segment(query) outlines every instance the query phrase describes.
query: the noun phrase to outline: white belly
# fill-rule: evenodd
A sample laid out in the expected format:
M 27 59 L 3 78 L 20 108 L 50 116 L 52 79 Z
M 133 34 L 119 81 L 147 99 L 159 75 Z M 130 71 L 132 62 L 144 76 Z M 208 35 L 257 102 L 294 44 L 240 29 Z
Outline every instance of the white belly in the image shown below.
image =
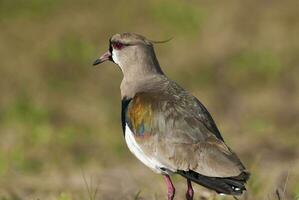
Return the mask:
M 147 156 L 139 146 L 134 137 L 134 135 L 127 124 L 126 123 L 125 132 L 125 139 L 128 147 L 133 154 L 144 164 L 153 170 L 154 172 L 159 173 L 168 173 L 166 172 L 161 170 L 161 168 L 163 168 L 167 169 L 167 168 L 154 158 Z

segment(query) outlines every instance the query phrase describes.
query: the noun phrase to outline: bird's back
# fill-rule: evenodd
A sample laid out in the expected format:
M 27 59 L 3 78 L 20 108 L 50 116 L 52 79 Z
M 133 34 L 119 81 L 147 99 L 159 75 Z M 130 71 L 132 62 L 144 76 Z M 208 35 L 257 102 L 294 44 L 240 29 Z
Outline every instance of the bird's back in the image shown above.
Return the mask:
M 208 111 L 195 97 L 191 95 L 177 84 L 169 80 L 163 76 L 156 82 L 147 83 L 151 85 L 136 93 L 128 105 L 125 115 L 125 120 L 138 140 L 138 143 L 145 153 L 149 155 L 157 158 L 166 166 L 170 169 L 193 170 L 201 174 L 208 176 L 223 177 L 236 176 L 246 169 L 238 158 L 225 144 L 221 135 Z

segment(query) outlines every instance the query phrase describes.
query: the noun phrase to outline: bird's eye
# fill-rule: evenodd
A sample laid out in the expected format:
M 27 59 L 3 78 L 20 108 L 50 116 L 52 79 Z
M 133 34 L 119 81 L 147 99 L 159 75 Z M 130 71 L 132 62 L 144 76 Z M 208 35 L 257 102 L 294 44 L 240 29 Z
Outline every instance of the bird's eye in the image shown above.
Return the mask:
M 123 48 L 125 46 L 123 44 L 119 42 L 116 42 L 112 44 L 113 48 L 119 50 Z

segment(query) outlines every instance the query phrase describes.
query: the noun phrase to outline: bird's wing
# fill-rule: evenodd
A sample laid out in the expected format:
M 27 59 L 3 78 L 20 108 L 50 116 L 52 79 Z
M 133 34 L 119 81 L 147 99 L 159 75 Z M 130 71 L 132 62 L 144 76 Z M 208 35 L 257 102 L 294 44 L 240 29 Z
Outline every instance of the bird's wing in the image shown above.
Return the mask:
M 206 176 L 223 177 L 237 176 L 245 169 L 238 158 L 225 144 L 216 126 L 209 113 L 197 99 L 183 91 L 174 93 L 168 90 L 167 92 L 145 92 L 137 93 L 129 102 L 128 100 L 123 109 L 123 126 L 128 125 L 134 135 L 136 141 L 139 146 L 146 155 L 155 159 L 171 170 L 192 170 Z

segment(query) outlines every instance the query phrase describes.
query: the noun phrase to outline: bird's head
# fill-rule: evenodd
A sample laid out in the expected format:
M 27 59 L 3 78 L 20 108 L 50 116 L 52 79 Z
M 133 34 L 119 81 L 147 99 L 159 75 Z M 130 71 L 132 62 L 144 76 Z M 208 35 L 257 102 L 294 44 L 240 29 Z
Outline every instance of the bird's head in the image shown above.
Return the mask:
M 143 36 L 133 33 L 124 33 L 120 34 L 116 34 L 111 37 L 109 41 L 109 50 L 105 53 L 92 64 L 97 65 L 102 63 L 106 61 L 111 61 L 117 64 L 121 69 L 124 75 L 135 76 L 152 72 L 158 73 L 162 73 L 158 62 L 156 58 L 153 46 L 153 41 L 148 40 Z

